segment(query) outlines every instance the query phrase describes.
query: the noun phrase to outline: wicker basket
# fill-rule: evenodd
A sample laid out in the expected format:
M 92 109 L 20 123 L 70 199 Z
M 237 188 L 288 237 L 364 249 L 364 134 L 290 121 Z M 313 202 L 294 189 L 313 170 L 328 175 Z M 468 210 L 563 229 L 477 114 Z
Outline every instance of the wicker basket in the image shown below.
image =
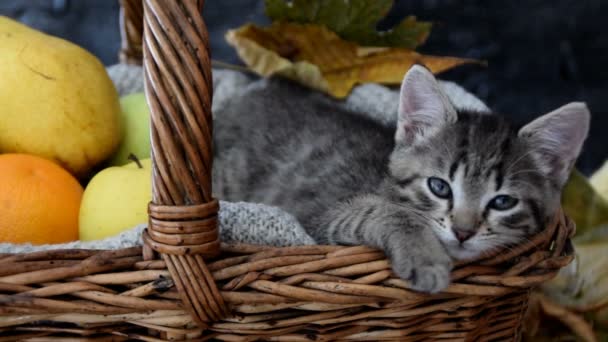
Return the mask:
M 560 212 L 553 223 L 525 244 L 472 263 L 457 265 L 452 274 L 452 284 L 441 295 L 424 295 L 408 289 L 408 283 L 394 277 L 383 254 L 367 247 L 317 246 L 278 248 L 264 246 L 220 244 L 217 226 L 218 202 L 211 197 L 211 105 L 212 83 L 207 31 L 200 14 L 203 1 L 144 0 L 122 0 L 123 61 L 140 62 L 143 55 L 147 99 L 152 111 L 153 203 L 149 205 L 150 225 L 144 235 L 145 247 L 110 251 L 67 250 L 0 256 L 0 341 L 116 341 L 135 340 L 154 341 L 177 340 L 273 341 L 384 340 L 413 341 L 481 341 L 518 340 L 530 289 L 551 278 L 574 257 L 569 237 L 574 233 L 574 224 Z

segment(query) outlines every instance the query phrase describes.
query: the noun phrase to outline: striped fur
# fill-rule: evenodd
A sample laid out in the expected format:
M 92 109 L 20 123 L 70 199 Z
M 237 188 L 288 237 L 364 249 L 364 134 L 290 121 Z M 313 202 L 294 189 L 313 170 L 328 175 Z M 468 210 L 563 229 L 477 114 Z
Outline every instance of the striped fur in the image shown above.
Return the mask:
M 364 244 L 383 249 L 391 259 L 396 274 L 409 281 L 419 290 L 433 292 L 448 286 L 452 258 L 472 258 L 502 246 L 515 244 L 541 229 L 559 205 L 560 192 L 565 180 L 562 176 L 578 154 L 583 139 L 569 139 L 575 134 L 565 135 L 564 146 L 577 145 L 567 150 L 555 150 L 564 156 L 545 158 L 544 139 L 554 138 L 514 127 L 497 115 L 455 110 L 442 94 L 437 94 L 435 79 L 418 66 L 408 73 L 404 82 L 397 129 L 383 126 L 363 116 L 339 110 L 327 100 L 294 84 L 277 80 L 264 81 L 246 89 L 215 114 L 214 140 L 215 158 L 213 179 L 215 195 L 225 200 L 259 202 L 280 207 L 293 214 L 319 243 Z M 449 184 L 453 195 L 446 199 L 436 197 L 427 185 L 429 177 L 439 177 Z M 488 204 L 495 196 L 507 194 L 519 200 L 513 208 L 502 211 L 491 209 Z M 588 115 L 577 120 L 588 122 Z M 456 236 L 467 237 L 462 243 Z

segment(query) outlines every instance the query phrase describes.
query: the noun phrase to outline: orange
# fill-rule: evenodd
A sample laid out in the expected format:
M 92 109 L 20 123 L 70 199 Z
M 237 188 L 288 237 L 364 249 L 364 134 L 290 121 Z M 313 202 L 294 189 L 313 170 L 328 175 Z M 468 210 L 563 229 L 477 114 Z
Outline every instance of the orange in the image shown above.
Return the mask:
M 79 208 L 83 192 L 83 188 L 71 174 L 53 162 L 40 157 L 23 154 L 5 154 L 0 156 L 0 242 L 43 244 L 70 242 L 78 239 L 78 222 Z

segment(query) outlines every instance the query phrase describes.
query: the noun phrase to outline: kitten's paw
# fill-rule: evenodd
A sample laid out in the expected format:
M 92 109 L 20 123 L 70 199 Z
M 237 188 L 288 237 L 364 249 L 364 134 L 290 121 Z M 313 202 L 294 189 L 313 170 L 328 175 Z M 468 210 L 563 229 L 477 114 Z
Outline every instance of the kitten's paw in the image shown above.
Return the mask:
M 408 280 L 414 290 L 431 293 L 437 293 L 447 288 L 450 282 L 450 272 L 451 268 L 445 265 L 437 264 L 438 265 L 427 266 L 423 266 L 413 269 L 410 277 Z
M 418 291 L 430 293 L 437 293 L 447 288 L 450 282 L 452 263 L 450 257 L 439 252 L 440 255 L 427 255 L 431 258 L 425 258 L 406 256 L 403 258 L 393 258 L 393 271 L 401 278 L 408 281 L 413 289 Z

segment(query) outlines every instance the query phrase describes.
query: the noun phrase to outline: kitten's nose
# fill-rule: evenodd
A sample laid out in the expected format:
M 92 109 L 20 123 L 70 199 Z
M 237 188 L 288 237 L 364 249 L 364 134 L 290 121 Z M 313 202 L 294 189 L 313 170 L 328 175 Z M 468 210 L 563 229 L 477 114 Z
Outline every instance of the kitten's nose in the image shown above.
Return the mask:
M 453 231 L 455 236 L 461 243 L 467 240 L 472 237 L 475 233 L 475 231 L 473 230 L 467 230 L 456 228 L 452 228 Z

